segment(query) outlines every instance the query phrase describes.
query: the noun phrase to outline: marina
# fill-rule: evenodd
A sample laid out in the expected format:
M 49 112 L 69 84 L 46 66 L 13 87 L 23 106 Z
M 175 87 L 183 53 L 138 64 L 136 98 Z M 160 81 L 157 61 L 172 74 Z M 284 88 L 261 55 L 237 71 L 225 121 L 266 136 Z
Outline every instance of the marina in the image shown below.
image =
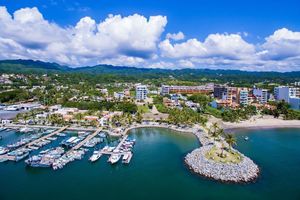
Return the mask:
M 89 130 L 85 131 L 81 129 L 79 131 L 69 130 L 67 126 L 56 129 L 47 129 L 23 127 L 14 127 L 15 133 L 21 134 L 22 138 L 16 141 L 0 147 L 0 162 L 13 161 L 17 162 L 24 160 L 26 166 L 36 168 L 51 168 L 54 170 L 61 169 L 69 163 L 78 160 L 82 160 L 87 152 L 94 148 L 93 154 L 89 158 L 89 162 L 96 162 L 100 157 L 104 155 L 108 156 L 108 161 L 113 165 L 123 158 L 121 163 L 129 163 L 132 157 L 132 150 L 136 140 L 128 140 L 128 134 L 118 139 L 113 139 L 111 144 L 107 139 L 107 133 L 103 132 L 101 127 L 93 132 Z M 103 146 L 104 140 L 106 145 Z
M 133 152 L 134 156 L 131 160 L 129 165 L 123 164 L 123 156 L 114 166 L 106 162 L 110 155 L 103 155 L 95 162 L 91 163 L 89 159 L 95 150 L 100 150 L 106 146 L 118 146 L 119 140 L 109 143 L 104 142 L 89 150 L 81 160 L 76 160 L 62 170 L 53 171 L 48 167 L 31 167 L 22 161 L 16 163 L 10 162 L 0 163 L 1 189 L 1 199 L 28 199 L 35 200 L 40 199 L 42 194 L 44 200 L 57 199 L 71 199 L 98 198 L 99 194 L 91 191 L 100 190 L 101 198 L 114 199 L 158 199 L 166 196 L 173 199 L 234 199 L 243 199 L 247 200 L 256 199 L 261 200 L 271 198 L 276 200 L 283 199 L 297 200 L 294 195 L 299 194 L 298 182 L 299 178 L 297 165 L 300 161 L 298 155 L 300 151 L 299 146 L 299 129 L 263 130 L 250 130 L 237 133 L 239 143 L 238 150 L 252 157 L 259 163 L 261 167 L 269 171 L 263 170 L 260 178 L 254 183 L 242 185 L 224 184 L 198 177 L 190 173 L 182 161 L 184 155 L 198 147 L 198 140 L 192 135 L 179 133 L 165 129 L 146 128 L 132 130 L 128 135 L 128 139 L 136 141 Z M 47 146 L 34 155 L 38 155 L 47 149 L 56 148 L 64 138 L 58 138 L 54 143 Z M 136 187 L 136 191 L 125 196 L 123 194 L 131 190 Z M 66 137 L 74 136 L 70 132 L 65 131 Z M 22 187 L 15 187 L 17 183 L 22 184 Z M 250 137 L 248 141 L 243 140 L 246 136 Z M 277 159 L 273 159 L 272 154 L 277 155 Z M 5 144 L 5 140 L 0 143 L 1 147 Z M 120 184 L 118 192 L 114 189 Z M 19 134 L 10 133 L 19 138 Z M 73 189 L 80 185 L 80 190 Z M 54 191 L 54 193 L 49 194 L 49 190 Z M 159 194 L 152 192 L 159 190 Z M 150 198 L 149 193 L 153 193 Z

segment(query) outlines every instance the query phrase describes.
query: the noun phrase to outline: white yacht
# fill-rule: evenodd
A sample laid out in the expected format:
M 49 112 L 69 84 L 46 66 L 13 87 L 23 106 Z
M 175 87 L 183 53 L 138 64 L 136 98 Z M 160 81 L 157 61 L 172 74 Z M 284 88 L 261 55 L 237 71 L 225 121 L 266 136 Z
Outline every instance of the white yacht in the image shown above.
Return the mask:
M 132 152 L 129 152 L 124 154 L 122 159 L 122 163 L 128 164 L 130 162 L 133 155 Z
M 89 159 L 91 162 L 95 162 L 96 161 L 100 158 L 102 154 L 101 155 L 100 151 L 94 151 L 93 154 Z
M 2 155 L 8 152 L 9 150 L 9 149 L 4 147 L 0 147 L 0 155 Z
M 111 155 L 108 161 L 109 162 L 112 164 L 114 164 L 118 162 L 120 160 L 121 156 L 120 154 L 115 154 Z
M 22 127 L 24 128 L 20 128 L 19 132 L 24 133 L 30 132 L 34 130 L 33 129 L 26 127 Z

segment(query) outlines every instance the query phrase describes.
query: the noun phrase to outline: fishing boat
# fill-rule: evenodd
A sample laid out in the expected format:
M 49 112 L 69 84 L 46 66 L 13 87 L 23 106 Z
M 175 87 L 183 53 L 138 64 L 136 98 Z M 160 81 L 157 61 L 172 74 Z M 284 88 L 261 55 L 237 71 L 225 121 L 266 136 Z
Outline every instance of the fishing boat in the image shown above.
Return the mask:
M 126 153 L 123 155 L 122 162 L 123 163 L 127 164 L 130 163 L 132 156 L 133 156 L 132 152 L 127 152 L 129 153 Z
M 112 163 L 110 164 L 115 164 L 116 163 L 120 160 L 121 156 L 120 154 L 114 154 L 110 156 L 108 160 L 108 162 Z
M 249 139 L 247 136 L 243 139 L 246 141 L 250 140 Z
M 102 155 L 100 151 L 94 151 L 93 154 L 89 159 L 91 162 L 94 162 L 98 160 Z

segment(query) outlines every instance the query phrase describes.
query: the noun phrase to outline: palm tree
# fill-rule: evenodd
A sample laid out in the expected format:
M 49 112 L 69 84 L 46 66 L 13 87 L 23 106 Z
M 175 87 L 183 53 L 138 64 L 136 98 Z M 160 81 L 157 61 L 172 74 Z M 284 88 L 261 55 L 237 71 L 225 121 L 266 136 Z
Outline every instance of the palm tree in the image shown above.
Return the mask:
M 215 130 L 212 132 L 217 132 L 218 128 L 219 128 L 217 123 L 216 122 L 212 124 L 211 129 Z
M 230 148 L 231 151 L 232 147 L 232 146 L 238 144 L 236 142 L 236 138 L 231 134 L 226 134 L 225 136 L 225 140 L 228 144 Z

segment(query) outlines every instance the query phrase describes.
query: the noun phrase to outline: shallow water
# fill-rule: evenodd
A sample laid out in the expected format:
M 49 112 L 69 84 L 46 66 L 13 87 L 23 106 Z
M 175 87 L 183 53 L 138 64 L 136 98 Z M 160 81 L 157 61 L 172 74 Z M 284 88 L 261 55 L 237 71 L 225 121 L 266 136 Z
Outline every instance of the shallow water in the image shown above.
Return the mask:
M 200 145 L 193 135 L 180 133 L 164 129 L 148 128 L 132 130 L 130 137 L 137 139 L 134 149 L 134 156 L 130 164 L 126 166 L 120 163 L 114 166 L 107 163 L 108 158 L 104 156 L 96 163 L 92 164 L 88 162 L 88 154 L 83 160 L 70 163 L 63 170 L 54 171 L 47 169 L 34 169 L 25 167 L 24 162 L 16 163 L 0 163 L 0 200 L 54 199 L 58 200 L 63 199 L 125 199 L 243 199 L 279 199 L 300 200 L 300 187 L 299 183 L 300 177 L 300 129 L 253 130 L 241 131 L 237 134 L 239 146 L 237 148 L 246 155 L 253 159 L 261 168 L 262 173 L 257 182 L 244 185 L 224 184 L 202 178 L 189 172 L 183 162 L 184 156 Z M 1 146 L 8 141 L 21 136 L 12 132 L 7 134 L 2 132 L 0 135 L 6 135 L 0 143 Z M 246 135 L 250 138 L 247 142 L 243 139 Z

